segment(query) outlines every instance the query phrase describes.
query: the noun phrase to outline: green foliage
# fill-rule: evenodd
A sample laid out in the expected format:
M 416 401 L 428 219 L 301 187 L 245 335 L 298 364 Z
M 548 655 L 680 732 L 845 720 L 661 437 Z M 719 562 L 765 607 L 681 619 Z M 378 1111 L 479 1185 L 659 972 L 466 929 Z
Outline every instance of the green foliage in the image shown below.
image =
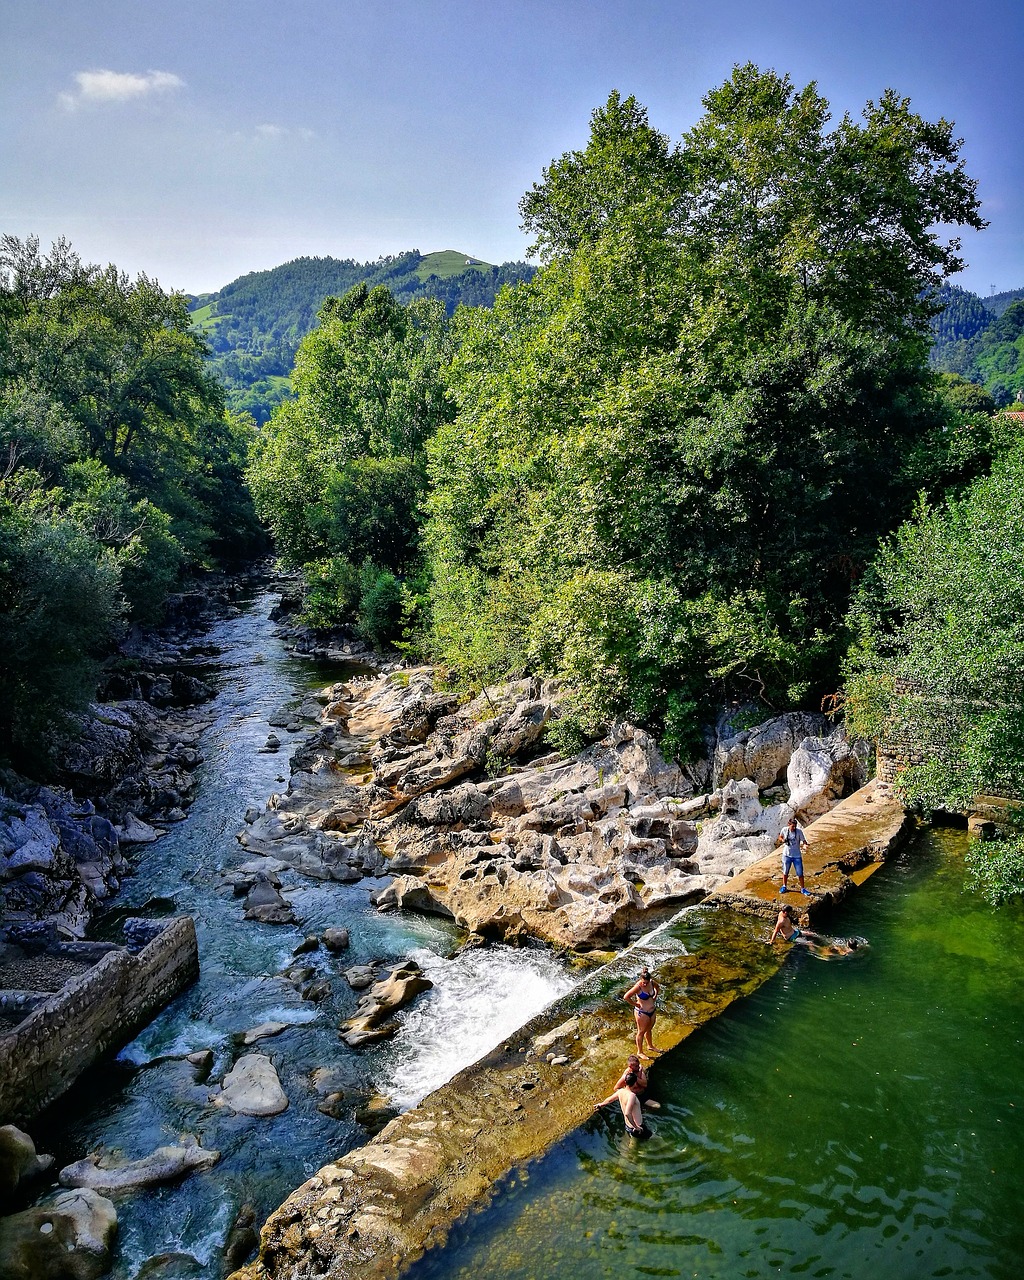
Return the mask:
M 265 545 L 243 482 L 242 472 L 252 421 L 225 415 L 221 392 L 205 368 L 205 347 L 193 332 L 183 296 L 165 293 L 144 275 L 133 281 L 115 269 L 84 265 L 63 239 L 44 255 L 36 238 L 0 237 L 0 420 L 5 592 L 0 611 L 5 650 L 0 655 L 0 752 L 38 762 L 45 729 L 69 723 L 91 693 L 95 659 L 112 645 L 122 618 L 155 622 L 183 567 L 211 564 L 221 556 L 248 555 Z
M 377 649 L 383 649 L 399 636 L 403 619 L 404 603 L 402 588 L 396 577 L 389 572 L 378 570 L 368 559 L 362 566 L 359 576 L 359 604 L 357 618 L 357 629 L 361 637 Z
M 448 325 L 440 303 L 420 300 L 402 307 L 385 287 L 357 286 L 342 298 L 329 298 L 323 307 L 320 326 L 302 342 L 295 371 L 296 400 L 283 404 L 254 442 L 248 476 L 259 513 L 270 523 L 281 555 L 292 565 L 316 563 L 310 583 L 315 595 L 306 617 L 324 627 L 352 618 L 353 594 L 338 585 L 339 564 L 370 565 L 390 582 L 416 571 L 419 552 L 421 509 L 426 483 L 424 449 L 427 438 L 453 412 L 440 372 L 449 350 Z M 391 586 L 386 583 L 358 595 L 360 625 L 382 643 L 396 638 Z
M 1024 564 L 1024 445 L 1020 441 L 996 461 L 992 474 L 975 481 L 963 496 L 933 508 L 922 502 L 915 516 L 884 546 L 857 599 L 852 619 L 857 639 L 849 663 L 846 714 L 855 731 L 884 742 L 907 742 L 925 754 L 922 762 L 906 769 L 899 784 L 905 797 L 925 808 L 966 808 L 976 793 L 1024 795 Z
M 358 606 L 360 595 L 360 573 L 346 557 L 338 555 L 308 562 L 303 568 L 305 590 L 300 622 L 314 629 L 329 629 L 337 624 L 339 619 L 353 616 Z
M 936 302 L 944 308 L 932 320 L 935 337 L 930 359 L 933 368 L 962 376 L 981 386 L 997 407 L 1006 407 L 1024 394 L 1024 290 L 1014 290 L 984 300 L 955 286 L 945 285 L 936 294 Z
M 30 768 L 44 768 L 58 732 L 72 730 L 75 716 L 92 694 L 98 664 L 123 614 L 117 558 L 101 545 L 81 520 L 82 512 L 62 509 L 59 496 L 38 486 L 38 477 L 25 474 L 0 482 L 0 757 Z
M 955 245 L 932 230 L 938 224 L 980 225 L 975 195 L 948 122 L 927 123 L 892 93 L 834 127 L 814 85 L 798 91 L 786 78 L 746 65 L 705 99 L 706 115 L 673 149 L 634 100 L 614 96 L 593 116 L 589 146 L 555 161 L 520 206 L 547 265 L 531 283 L 497 297 L 493 311 L 458 315 L 449 381 L 459 413 L 430 439 L 427 553 L 433 578 L 431 645 L 467 680 L 533 670 L 561 676 L 580 692 L 573 714 L 585 733 L 614 711 L 660 726 L 668 744 L 683 753 L 697 748 L 700 720 L 712 697 L 760 698 L 768 708 L 814 700 L 834 686 L 849 588 L 910 503 L 914 482 L 892 462 L 941 429 L 946 412 L 925 369 L 933 289 L 959 264 Z
M 1014 898 L 1024 895 L 1024 837 L 1018 834 L 991 841 L 972 841 L 965 858 L 965 862 L 969 872 L 967 890 L 980 892 L 991 905 L 997 907 Z
M 440 300 L 450 316 L 459 305 L 490 306 L 501 286 L 531 278 L 534 269 L 524 263 L 507 263 L 500 267 L 469 260 L 465 254 L 447 250 L 425 256 L 415 251 L 366 263 L 328 258 L 300 258 L 268 271 L 251 273 L 232 282 L 216 293 L 191 300 L 192 319 L 212 347 L 210 366 L 225 389 L 230 408 L 247 413 L 262 425 L 291 394 L 290 374 L 300 342 L 315 326 L 326 298 L 340 296 L 360 284 L 385 286 L 405 305 L 419 298 Z

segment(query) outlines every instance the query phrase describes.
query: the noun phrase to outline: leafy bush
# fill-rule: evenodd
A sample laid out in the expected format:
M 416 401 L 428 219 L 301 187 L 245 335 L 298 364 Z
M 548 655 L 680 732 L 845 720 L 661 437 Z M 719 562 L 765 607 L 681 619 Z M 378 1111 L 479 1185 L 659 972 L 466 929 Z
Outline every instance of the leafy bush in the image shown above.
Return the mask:
M 303 567 L 306 589 L 299 621 L 315 630 L 327 630 L 353 618 L 360 600 L 360 573 L 345 556 L 334 556 L 310 562 Z
M 359 572 L 359 588 L 360 594 L 357 618 L 357 628 L 360 635 L 375 648 L 383 649 L 400 636 L 404 606 L 404 600 L 401 586 L 396 577 L 388 571 L 380 571 L 367 559 Z
M 1002 839 L 989 841 L 972 841 L 965 859 L 970 876 L 967 887 L 971 891 L 979 891 L 992 906 L 999 906 L 1011 899 L 1024 895 L 1024 836 L 1016 835 Z

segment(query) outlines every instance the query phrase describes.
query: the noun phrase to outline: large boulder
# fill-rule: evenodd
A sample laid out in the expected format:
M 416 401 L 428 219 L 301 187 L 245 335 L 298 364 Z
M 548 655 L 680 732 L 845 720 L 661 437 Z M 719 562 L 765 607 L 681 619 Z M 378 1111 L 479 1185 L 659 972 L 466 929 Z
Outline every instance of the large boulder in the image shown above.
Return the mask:
M 6 1280 L 98 1280 L 110 1267 L 112 1245 L 117 1227 L 117 1216 L 113 1203 L 88 1188 L 61 1192 L 49 1203 L 0 1219 L 0 1275 Z
M 288 1108 L 289 1103 L 272 1062 L 263 1055 L 254 1053 L 241 1057 L 225 1077 L 219 1090 L 213 1091 L 210 1096 L 212 1102 L 237 1114 L 262 1117 L 279 1114 Z
M 784 782 L 791 757 L 805 738 L 824 733 L 828 723 L 822 714 L 791 711 L 719 742 L 714 756 L 714 775 L 716 788 L 731 780 L 752 779 L 760 790 Z
M 801 822 L 808 823 L 827 812 L 842 798 L 863 786 L 866 780 L 867 745 L 859 741 L 850 742 L 841 728 L 828 737 L 810 737 L 804 740 L 791 759 L 787 773 L 790 795 L 789 806 Z
M 0 1202 L 8 1202 L 20 1185 L 50 1168 L 53 1163 L 53 1156 L 38 1156 L 32 1137 L 13 1125 L 0 1126 Z
M 269 924 L 295 924 L 295 916 L 290 906 L 266 876 L 260 875 L 257 882 L 247 894 L 244 905 L 246 918 Z
M 219 1161 L 221 1152 L 204 1148 L 190 1135 L 181 1145 L 172 1145 L 160 1147 L 144 1158 L 134 1161 L 111 1161 L 98 1155 L 93 1155 L 64 1167 L 59 1174 L 59 1182 L 66 1187 L 87 1187 L 99 1192 L 118 1192 L 173 1181 L 194 1170 L 211 1168 Z
M 144 764 L 141 746 L 143 737 L 156 721 L 156 712 L 142 701 L 126 701 L 119 704 L 93 704 L 82 722 L 80 731 L 75 740 L 67 745 L 60 766 L 63 772 L 79 782 L 94 786 L 115 784 L 126 775 L 140 773 Z

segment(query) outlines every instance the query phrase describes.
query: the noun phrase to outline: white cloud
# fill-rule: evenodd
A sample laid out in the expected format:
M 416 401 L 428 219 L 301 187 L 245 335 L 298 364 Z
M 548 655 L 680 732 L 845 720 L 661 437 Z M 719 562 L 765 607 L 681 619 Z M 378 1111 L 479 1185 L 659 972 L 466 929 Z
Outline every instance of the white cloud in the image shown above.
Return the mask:
M 74 110 L 83 103 L 118 103 L 175 90 L 184 87 L 185 82 L 176 74 L 166 71 L 152 70 L 145 73 L 118 72 L 105 69 L 77 72 L 74 78 L 78 87 L 75 92 L 63 92 L 58 95 L 58 101 L 65 110 Z
M 313 130 L 306 128 L 298 128 L 294 129 L 271 123 L 265 123 L 256 126 L 254 132 L 257 139 L 264 140 L 275 140 L 290 137 L 308 141 L 316 136 Z

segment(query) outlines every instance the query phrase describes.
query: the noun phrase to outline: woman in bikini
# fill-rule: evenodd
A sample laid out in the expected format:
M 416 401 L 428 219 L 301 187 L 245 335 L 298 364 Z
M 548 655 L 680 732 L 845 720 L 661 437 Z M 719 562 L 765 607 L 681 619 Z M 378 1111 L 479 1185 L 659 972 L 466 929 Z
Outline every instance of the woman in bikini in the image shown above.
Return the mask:
M 649 969 L 645 967 L 641 972 L 639 980 L 625 993 L 623 999 L 633 1007 L 636 1024 L 636 1033 L 635 1040 L 638 1057 L 649 1059 L 652 1053 L 660 1052 L 653 1043 L 652 1033 L 657 1014 L 657 1000 L 660 994 L 660 986 L 652 977 Z M 651 1053 L 644 1053 L 645 1041 Z

